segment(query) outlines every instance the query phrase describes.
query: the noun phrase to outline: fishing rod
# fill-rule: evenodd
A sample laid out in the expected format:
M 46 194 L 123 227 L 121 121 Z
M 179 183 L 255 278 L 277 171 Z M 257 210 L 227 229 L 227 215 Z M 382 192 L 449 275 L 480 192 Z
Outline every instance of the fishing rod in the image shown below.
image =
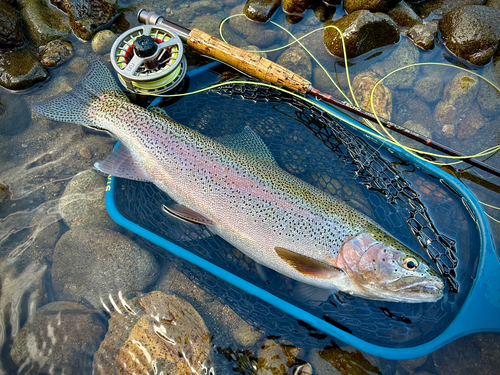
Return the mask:
M 265 58 L 226 43 L 198 29 L 190 30 L 174 23 L 155 13 L 141 9 L 138 13 L 138 21 L 146 25 L 155 26 L 162 26 L 173 32 L 173 38 L 177 37 L 173 43 L 177 52 L 182 53 L 182 43 L 179 43 L 179 39 L 197 52 L 226 64 L 248 75 L 268 83 L 283 87 L 304 95 L 309 95 L 371 121 L 379 122 L 387 128 L 434 149 L 448 155 L 458 157 L 465 162 L 494 175 L 500 177 L 500 171 L 478 160 L 471 158 L 429 138 L 382 118 L 378 118 L 371 113 L 332 96 L 313 87 L 311 82 L 280 65 Z M 154 85 L 159 86 L 164 81 L 178 77 L 167 76 L 164 80 L 155 81 Z M 137 86 L 141 89 L 150 88 Z M 122 81 L 127 80 L 120 77 Z

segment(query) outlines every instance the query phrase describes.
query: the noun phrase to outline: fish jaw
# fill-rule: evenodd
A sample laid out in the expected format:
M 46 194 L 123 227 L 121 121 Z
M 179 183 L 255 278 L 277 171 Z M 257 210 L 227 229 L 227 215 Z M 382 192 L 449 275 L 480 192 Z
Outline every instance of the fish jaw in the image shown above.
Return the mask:
M 400 243 L 398 247 L 393 239 L 387 244 L 374 238 L 370 233 L 364 232 L 349 238 L 343 244 L 336 261 L 336 266 L 343 269 L 357 288 L 357 295 L 369 299 L 397 302 L 419 303 L 424 302 L 436 302 L 443 296 L 444 284 L 443 280 L 424 260 Z M 377 238 L 382 237 L 378 234 Z

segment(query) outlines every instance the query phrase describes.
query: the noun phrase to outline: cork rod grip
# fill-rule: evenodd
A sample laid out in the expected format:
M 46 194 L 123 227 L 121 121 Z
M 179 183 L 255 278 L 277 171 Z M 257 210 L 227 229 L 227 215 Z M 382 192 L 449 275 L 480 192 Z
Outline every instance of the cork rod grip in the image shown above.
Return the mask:
M 188 41 L 188 45 L 195 50 L 205 55 L 210 56 L 231 66 L 247 74 L 263 81 L 288 88 L 302 94 L 306 94 L 311 86 L 310 82 L 300 76 L 281 66 L 273 62 L 255 54 L 251 53 L 230 45 L 198 29 L 193 29 L 189 34 Z

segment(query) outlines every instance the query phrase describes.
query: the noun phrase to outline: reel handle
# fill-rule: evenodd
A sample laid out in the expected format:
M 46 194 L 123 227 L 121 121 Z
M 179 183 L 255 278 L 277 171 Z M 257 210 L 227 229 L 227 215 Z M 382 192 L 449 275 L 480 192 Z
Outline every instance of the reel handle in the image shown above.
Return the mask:
M 241 49 L 226 43 L 198 29 L 192 29 L 188 36 L 187 42 L 190 47 L 202 54 L 212 57 L 229 65 L 251 76 L 263 81 L 279 86 L 285 87 L 305 95 L 311 87 L 311 82 L 283 67 L 269 60 L 250 52 Z

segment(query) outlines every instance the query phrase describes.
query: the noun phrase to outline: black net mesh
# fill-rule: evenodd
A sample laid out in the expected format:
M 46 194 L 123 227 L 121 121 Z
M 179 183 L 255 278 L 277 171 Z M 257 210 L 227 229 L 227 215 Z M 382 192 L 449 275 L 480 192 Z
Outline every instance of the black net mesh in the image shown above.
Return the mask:
M 324 303 L 315 305 L 298 303 L 292 295 L 297 282 L 270 270 L 266 270 L 267 281 L 260 277 L 253 261 L 204 227 L 183 222 L 163 213 L 160 207 L 171 199 L 150 183 L 118 179 L 115 194 L 116 203 L 123 216 L 145 228 L 323 319 L 327 322 L 371 343 L 389 347 L 411 347 L 432 339 L 445 329 L 457 313 L 471 287 L 478 263 L 480 241 L 476 223 L 462 199 L 445 182 L 427 174 L 375 142 L 349 128 L 323 111 L 299 99 L 273 89 L 247 84 L 225 86 L 205 93 L 165 103 L 164 109 L 170 117 L 207 135 L 214 137 L 238 132 L 248 125 L 263 139 L 283 169 L 341 199 L 371 217 L 398 239 L 435 265 L 448 282 L 448 292 L 438 303 L 413 304 L 372 301 L 337 293 Z M 240 315 L 266 333 L 291 340 L 295 343 L 326 338 L 324 334 L 260 300 L 202 270 L 176 258 L 180 270 L 207 291 L 224 300 Z

